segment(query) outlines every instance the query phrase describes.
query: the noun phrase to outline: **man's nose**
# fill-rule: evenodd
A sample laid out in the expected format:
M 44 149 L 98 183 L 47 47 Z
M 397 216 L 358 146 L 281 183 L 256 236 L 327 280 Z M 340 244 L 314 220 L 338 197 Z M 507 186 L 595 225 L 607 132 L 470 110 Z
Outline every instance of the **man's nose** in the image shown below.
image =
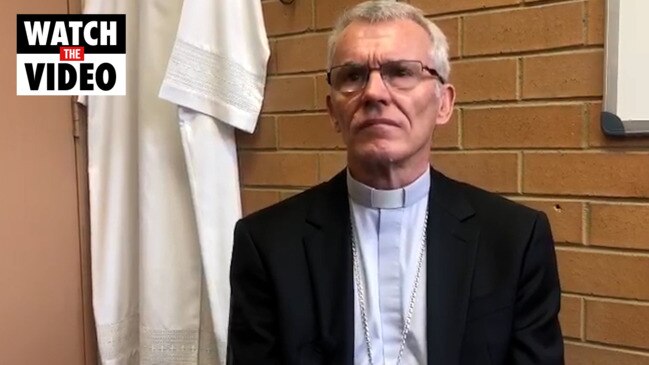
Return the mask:
M 380 70 L 371 70 L 369 73 L 367 82 L 364 91 L 364 99 L 369 102 L 377 102 L 386 103 L 390 96 L 386 85 L 379 71 Z

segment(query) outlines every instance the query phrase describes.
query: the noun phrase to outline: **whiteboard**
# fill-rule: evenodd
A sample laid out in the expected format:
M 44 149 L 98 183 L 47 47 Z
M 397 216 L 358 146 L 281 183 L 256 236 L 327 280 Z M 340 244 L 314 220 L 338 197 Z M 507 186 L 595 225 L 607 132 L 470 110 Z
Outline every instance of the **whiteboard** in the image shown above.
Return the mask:
M 613 136 L 636 136 L 649 135 L 649 20 L 649 0 L 607 0 L 607 25 L 605 61 L 605 84 L 603 110 L 601 118 L 602 129 L 605 134 Z

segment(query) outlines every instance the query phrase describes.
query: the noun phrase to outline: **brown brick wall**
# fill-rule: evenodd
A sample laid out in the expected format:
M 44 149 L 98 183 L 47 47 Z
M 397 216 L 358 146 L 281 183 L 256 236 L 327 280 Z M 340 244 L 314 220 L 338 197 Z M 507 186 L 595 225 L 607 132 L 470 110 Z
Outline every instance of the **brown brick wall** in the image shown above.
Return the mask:
M 561 319 L 566 340 L 566 364 L 649 364 L 649 174 L 649 139 L 611 139 L 602 135 L 599 124 L 602 97 L 605 0 L 409 0 L 427 13 L 448 35 L 452 60 L 451 82 L 458 88 L 458 104 L 451 122 L 437 129 L 431 156 L 434 166 L 451 176 L 499 193 L 549 214 L 556 242 L 563 291 Z M 324 77 L 327 35 L 338 13 L 359 0 L 295 0 L 292 5 L 284 5 L 278 0 L 261 0 L 272 52 L 264 105 L 257 131 L 252 136 L 238 135 L 244 214 L 277 202 L 319 182 L 326 180 L 345 165 L 344 147 L 329 125 L 324 100 L 328 90 Z

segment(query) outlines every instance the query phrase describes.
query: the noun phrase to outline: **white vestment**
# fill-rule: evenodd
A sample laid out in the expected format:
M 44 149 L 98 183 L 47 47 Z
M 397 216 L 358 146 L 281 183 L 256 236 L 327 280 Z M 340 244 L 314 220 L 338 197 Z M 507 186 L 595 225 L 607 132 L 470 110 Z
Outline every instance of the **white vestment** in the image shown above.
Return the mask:
M 234 127 L 251 133 L 256 125 L 262 104 L 266 74 L 266 66 L 270 52 L 266 36 L 260 2 L 256 0 L 185 0 L 175 44 L 159 96 L 178 105 L 181 133 L 197 222 L 201 252 L 211 307 L 219 354 L 225 354 L 230 297 L 229 272 L 234 226 L 241 213 L 236 147 L 234 136 Z
M 84 9 L 85 13 L 127 13 L 127 97 L 95 96 L 82 99 L 88 107 L 89 165 L 93 300 L 101 364 L 225 364 L 225 333 L 227 328 L 229 288 L 228 274 L 233 225 L 240 214 L 235 148 L 231 124 L 249 131 L 254 129 L 257 116 L 251 107 L 240 113 L 236 103 L 229 99 L 222 105 L 223 115 L 182 100 L 200 100 L 190 87 L 176 90 L 175 97 L 164 96 L 182 108 L 159 98 L 158 93 L 163 82 L 168 83 L 173 62 L 188 60 L 177 56 L 178 43 L 187 24 L 204 25 L 185 44 L 207 46 L 202 35 L 215 31 L 212 22 L 219 22 L 223 12 L 243 23 L 251 15 L 231 12 L 229 8 L 250 10 L 260 6 L 259 2 L 245 1 L 249 8 L 232 5 L 240 2 L 182 0 L 88 0 Z M 209 82 L 212 89 L 219 89 L 218 83 L 229 80 L 221 73 L 233 70 L 214 67 L 209 58 L 192 59 L 192 66 L 220 75 L 220 79 L 203 74 L 188 73 L 197 86 L 199 79 Z M 259 95 L 252 103 L 260 109 L 267 54 L 262 69 L 248 69 L 261 82 L 252 87 L 228 89 L 230 97 L 249 100 L 250 95 Z M 199 93 L 205 100 L 209 89 L 202 88 Z

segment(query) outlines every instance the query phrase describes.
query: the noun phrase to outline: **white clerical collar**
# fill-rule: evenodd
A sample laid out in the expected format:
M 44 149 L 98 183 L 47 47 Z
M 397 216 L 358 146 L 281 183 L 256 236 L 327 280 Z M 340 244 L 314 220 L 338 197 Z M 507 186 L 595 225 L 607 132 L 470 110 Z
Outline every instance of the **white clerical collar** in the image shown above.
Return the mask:
M 410 184 L 402 188 L 391 190 L 379 190 L 366 185 L 354 179 L 347 169 L 347 186 L 349 195 L 353 201 L 361 205 L 371 208 L 388 209 L 401 208 L 411 205 L 427 196 L 430 188 L 430 166 L 420 177 Z

